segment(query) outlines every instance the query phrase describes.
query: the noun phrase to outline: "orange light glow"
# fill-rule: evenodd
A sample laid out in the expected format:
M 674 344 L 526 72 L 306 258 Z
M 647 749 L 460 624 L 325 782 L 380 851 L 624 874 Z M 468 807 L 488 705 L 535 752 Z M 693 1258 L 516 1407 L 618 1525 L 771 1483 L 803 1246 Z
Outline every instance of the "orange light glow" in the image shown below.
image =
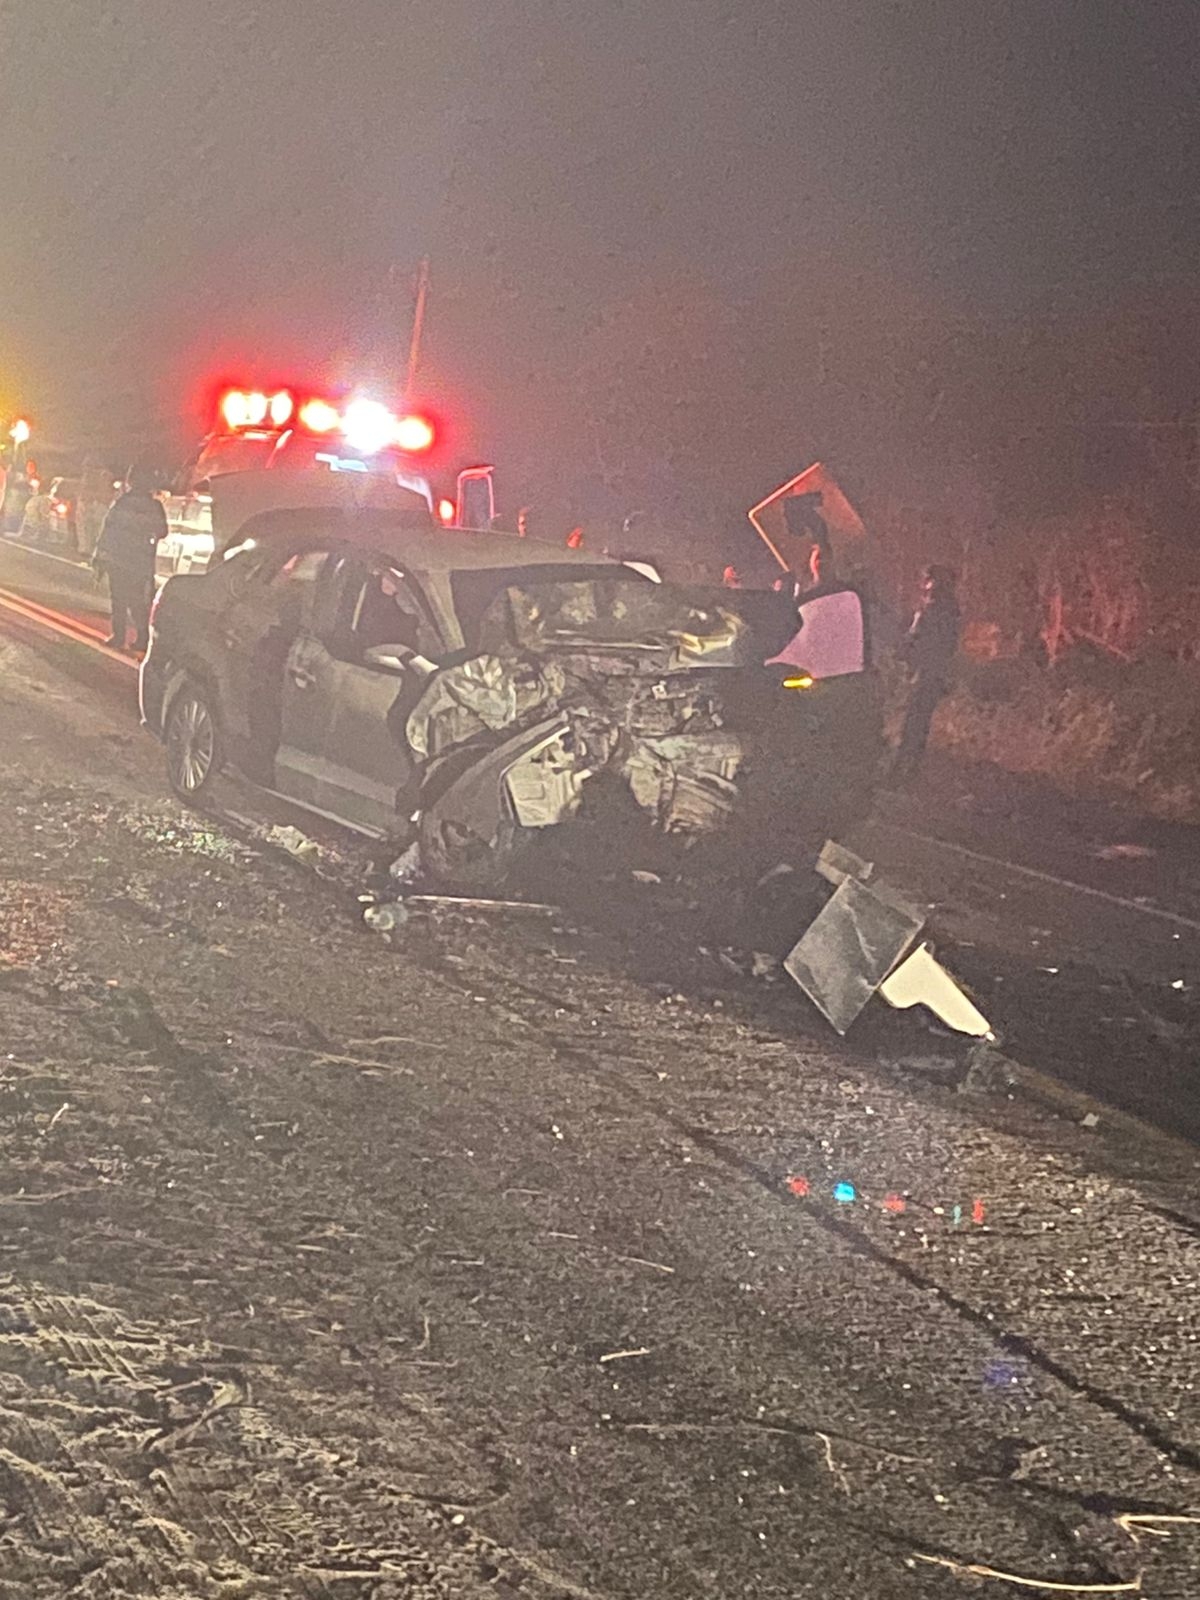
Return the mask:
M 437 512 L 440 522 L 447 527 L 453 525 L 456 515 L 456 509 L 455 502 L 448 498 L 440 498 L 437 503 Z
M 340 417 L 336 408 L 326 400 L 319 398 L 311 398 L 304 403 L 299 412 L 299 419 L 302 425 L 311 432 L 322 434 L 332 431 L 339 425 Z
M 395 442 L 401 450 L 410 453 L 420 453 L 432 447 L 435 437 L 435 430 L 429 419 L 418 414 L 410 414 L 399 419 L 396 424 L 394 436 Z

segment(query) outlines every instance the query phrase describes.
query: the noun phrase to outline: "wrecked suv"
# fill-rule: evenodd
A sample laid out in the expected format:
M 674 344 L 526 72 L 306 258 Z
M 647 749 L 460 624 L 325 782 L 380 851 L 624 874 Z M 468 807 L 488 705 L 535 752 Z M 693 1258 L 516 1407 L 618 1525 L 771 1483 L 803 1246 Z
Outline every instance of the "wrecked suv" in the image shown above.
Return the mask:
M 444 884 L 498 884 L 518 857 L 549 832 L 641 826 L 677 848 L 711 841 L 750 860 L 777 859 L 789 833 L 816 843 L 863 806 L 878 753 L 878 705 L 862 645 L 861 606 L 849 596 L 858 621 L 852 663 L 825 679 L 798 665 L 796 610 L 780 596 L 758 591 L 700 591 L 656 584 L 613 562 L 512 538 L 434 530 L 414 514 L 328 510 L 262 513 L 244 526 L 242 548 L 204 575 L 171 578 L 157 600 L 140 685 L 142 721 L 165 744 L 168 775 L 180 797 L 197 802 L 226 765 L 287 800 L 381 840 L 419 844 L 423 870 Z

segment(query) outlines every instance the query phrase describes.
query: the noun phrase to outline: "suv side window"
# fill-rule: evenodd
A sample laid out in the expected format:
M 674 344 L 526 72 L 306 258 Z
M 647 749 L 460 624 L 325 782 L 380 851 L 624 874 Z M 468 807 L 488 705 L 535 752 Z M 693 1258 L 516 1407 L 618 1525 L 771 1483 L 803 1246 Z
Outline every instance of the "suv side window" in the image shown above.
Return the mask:
M 295 553 L 288 557 L 269 580 L 272 586 L 279 588 L 292 585 L 307 585 L 315 583 L 320 574 L 328 555 L 327 550 L 308 550 Z
M 369 649 L 387 645 L 398 646 L 421 655 L 435 654 L 440 648 L 423 603 L 404 571 L 394 563 L 347 556 L 335 559 L 328 578 L 325 603 L 318 608 L 317 631 L 321 633 L 332 653 L 347 661 L 361 662 Z

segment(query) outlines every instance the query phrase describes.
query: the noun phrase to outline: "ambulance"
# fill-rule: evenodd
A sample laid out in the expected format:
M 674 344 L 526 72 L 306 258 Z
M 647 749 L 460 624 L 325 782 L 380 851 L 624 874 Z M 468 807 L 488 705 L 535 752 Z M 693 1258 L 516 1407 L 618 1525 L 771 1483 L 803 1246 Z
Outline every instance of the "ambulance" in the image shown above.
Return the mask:
M 265 389 L 229 389 L 220 397 L 215 427 L 191 456 L 176 479 L 173 492 L 162 497 L 170 531 L 157 550 L 157 577 L 204 571 L 224 547 L 221 526 L 214 526 L 213 485 L 223 479 L 226 492 L 233 488 L 234 475 L 246 475 L 244 482 L 256 484 L 255 499 L 283 506 L 294 503 L 294 487 L 299 476 L 306 485 L 303 503 L 348 499 L 385 504 L 389 487 L 422 497 L 432 517 L 445 523 L 457 520 L 458 506 L 449 500 L 436 503 L 425 468 L 438 435 L 433 421 L 421 412 L 395 412 L 376 399 L 361 395 L 343 397 L 291 388 Z M 229 504 L 242 497 L 225 493 L 220 498 Z M 279 493 L 271 496 L 270 483 L 277 483 Z M 263 477 L 278 472 L 278 480 Z

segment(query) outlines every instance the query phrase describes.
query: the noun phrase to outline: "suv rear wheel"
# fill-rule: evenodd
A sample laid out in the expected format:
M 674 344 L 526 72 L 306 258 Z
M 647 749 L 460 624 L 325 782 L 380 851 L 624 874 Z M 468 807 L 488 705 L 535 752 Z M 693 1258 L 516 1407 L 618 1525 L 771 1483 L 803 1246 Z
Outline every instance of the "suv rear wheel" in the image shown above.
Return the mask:
M 192 682 L 186 682 L 174 698 L 167 713 L 165 729 L 166 762 L 169 780 L 176 794 L 186 802 L 195 803 L 207 793 L 222 767 L 224 759 L 220 730 L 212 707 L 204 691 Z

